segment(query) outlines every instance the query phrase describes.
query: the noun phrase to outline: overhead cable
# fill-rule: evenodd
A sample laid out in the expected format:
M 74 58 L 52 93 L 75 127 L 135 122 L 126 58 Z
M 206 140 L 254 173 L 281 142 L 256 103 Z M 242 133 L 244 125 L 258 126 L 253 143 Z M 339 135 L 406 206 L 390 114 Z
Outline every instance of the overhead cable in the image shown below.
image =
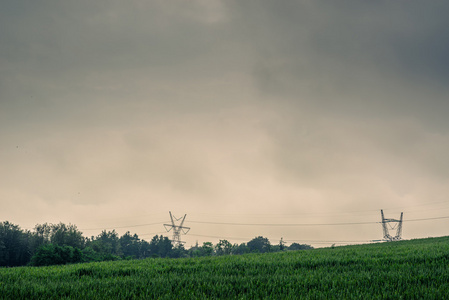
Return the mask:
M 353 222 L 331 223 L 241 223 L 219 222 L 195 221 L 188 221 L 191 223 L 204 224 L 221 225 L 244 226 L 302 226 L 329 226 L 352 225 L 359 225 L 376 224 L 383 223 L 378 221 L 364 222 Z M 423 221 L 428 220 L 445 219 L 449 218 L 449 216 L 443 216 L 441 217 L 415 219 L 403 220 L 405 222 Z
M 189 221 L 189 223 L 202 224 L 220 225 L 241 226 L 266 226 L 279 227 L 283 226 L 287 227 L 291 226 L 295 227 L 296 226 L 336 226 L 355 225 L 359 225 L 378 224 L 383 222 L 372 221 L 370 222 L 353 222 L 331 223 L 243 223 L 221 222 L 195 221 Z M 118 229 L 147 226 L 164 224 L 164 222 L 155 222 L 157 223 L 152 223 L 132 225 L 116 227 L 87 228 L 89 229 L 84 228 L 79 230 L 99 230 Z M 415 219 L 404 219 L 403 222 L 413 222 L 431 220 L 444 219 L 448 219 L 449 216 L 444 216 L 440 217 L 427 218 Z
M 284 224 L 274 223 L 237 223 L 217 222 L 195 221 L 189 221 L 189 223 L 205 224 L 222 225 L 244 226 L 324 226 L 345 225 L 356 225 L 375 224 L 380 222 L 359 222 L 337 223 L 295 223 L 297 224 L 291 223 Z
M 100 230 L 117 229 L 127 228 L 136 227 L 148 226 L 155 225 L 160 225 L 165 223 L 163 222 L 158 222 L 156 223 L 150 223 L 144 224 L 132 225 L 116 227 L 112 227 L 92 228 L 87 229 L 85 228 L 79 230 Z

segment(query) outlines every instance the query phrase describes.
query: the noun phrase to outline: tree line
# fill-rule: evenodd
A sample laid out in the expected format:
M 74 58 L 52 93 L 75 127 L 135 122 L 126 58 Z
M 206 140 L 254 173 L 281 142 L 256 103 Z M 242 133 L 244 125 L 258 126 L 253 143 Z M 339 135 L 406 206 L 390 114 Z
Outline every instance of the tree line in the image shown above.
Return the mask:
M 139 238 L 137 234 L 132 234 L 128 231 L 121 236 L 114 230 L 110 231 L 103 230 L 98 236 L 84 237 L 81 231 L 77 229 L 76 225 L 63 223 L 55 224 L 39 224 L 31 231 L 22 229 L 17 225 L 5 221 L 0 224 L 0 267 L 26 266 L 36 266 L 126 259 L 161 258 L 170 258 L 233 255 L 249 253 L 257 253 L 276 252 L 288 250 L 302 250 L 313 249 L 310 245 L 294 243 L 287 247 L 282 240 L 278 244 L 272 245 L 266 237 L 258 236 L 246 243 L 233 244 L 226 240 L 221 240 L 216 244 L 205 242 L 201 245 L 197 244 L 187 249 L 182 245 L 175 247 L 169 238 L 161 235 L 156 235 L 148 242 Z

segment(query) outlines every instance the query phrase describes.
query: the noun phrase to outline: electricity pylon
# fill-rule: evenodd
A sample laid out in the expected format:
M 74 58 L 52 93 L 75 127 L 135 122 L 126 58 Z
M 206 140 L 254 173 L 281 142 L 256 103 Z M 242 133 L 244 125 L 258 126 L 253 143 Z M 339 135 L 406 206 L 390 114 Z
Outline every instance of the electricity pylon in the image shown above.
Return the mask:
M 403 211 L 402 213 L 401 211 L 401 215 L 399 220 L 395 219 L 386 219 L 384 216 L 383 210 L 381 210 L 382 224 L 384 239 L 384 240 L 389 241 L 394 241 L 401 240 L 402 230 Z M 396 230 L 396 234 L 395 236 L 391 236 L 389 232 L 391 228 L 391 230 Z M 389 224 L 394 222 L 394 225 Z
M 164 226 L 167 231 L 168 232 L 173 229 L 173 236 L 172 240 L 174 247 L 179 247 L 184 243 L 186 242 L 181 241 L 181 233 L 186 234 L 187 234 L 191 227 L 187 227 L 183 226 L 186 217 L 186 213 L 183 218 L 177 218 L 172 215 L 171 211 L 168 213 L 170 214 L 171 222 L 173 224 L 164 224 Z M 174 221 L 178 221 L 182 219 L 180 225 L 176 225 Z

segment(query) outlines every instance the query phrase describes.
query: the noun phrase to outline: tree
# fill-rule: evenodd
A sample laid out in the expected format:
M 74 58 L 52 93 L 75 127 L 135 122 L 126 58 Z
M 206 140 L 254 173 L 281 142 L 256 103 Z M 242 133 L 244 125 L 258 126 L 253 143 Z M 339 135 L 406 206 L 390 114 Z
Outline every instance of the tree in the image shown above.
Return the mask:
M 105 255 L 97 252 L 92 248 L 88 246 L 83 249 L 82 250 L 82 257 L 84 262 L 101 261 L 103 260 L 104 256 Z
M 40 247 L 45 244 L 51 243 L 50 242 L 51 226 L 47 223 L 43 223 L 45 224 L 37 224 L 34 229 L 32 245 L 31 244 L 33 253 Z
M 81 232 L 77 229 L 76 225 L 69 224 L 67 225 L 63 223 L 55 224 L 51 224 L 46 223 L 42 224 L 37 224 L 34 229 L 33 238 L 31 246 L 34 252 L 43 245 L 51 243 L 56 245 L 63 246 L 69 246 L 81 249 L 85 247 L 86 241 Z
M 178 258 L 187 257 L 187 251 L 182 244 L 175 247 L 170 251 L 169 256 L 172 258 Z
M 201 252 L 201 248 L 198 244 L 198 240 L 195 245 L 196 246 L 192 246 L 188 251 L 188 255 L 191 257 L 199 257 L 203 254 Z
M 53 244 L 46 244 L 41 246 L 32 258 L 30 264 L 34 266 L 38 266 L 57 265 L 62 264 L 82 262 L 83 260 L 83 255 L 80 249 L 69 246 L 61 246 Z
M 233 245 L 232 254 L 240 255 L 242 254 L 249 253 L 249 251 L 250 251 L 248 247 L 245 243 L 241 243 L 240 245 L 236 244 Z
M 81 232 L 77 229 L 76 225 L 71 224 L 67 225 L 63 223 L 57 224 L 50 224 L 51 231 L 50 236 L 50 242 L 57 245 L 62 246 L 70 246 L 76 248 L 84 248 L 85 244 L 85 240 Z
M 248 249 L 249 247 L 250 252 L 254 252 L 263 253 L 270 252 L 271 245 L 268 239 L 261 236 L 260 236 L 253 239 L 247 243 Z
M 143 240 L 141 240 L 140 247 L 140 258 L 145 258 L 150 256 L 150 245 L 147 241 Z
M 141 245 L 140 240 L 137 235 L 138 234 L 131 235 L 129 231 L 119 238 L 121 250 L 123 254 L 124 257 L 140 258 L 141 257 L 140 248 Z
M 119 238 L 116 230 L 110 231 L 103 230 L 97 237 L 93 237 L 87 244 L 87 246 L 91 247 L 94 251 L 100 253 L 109 260 L 116 260 L 118 256 L 122 255 Z
M 215 251 L 216 255 L 227 255 L 231 254 L 233 246 L 229 241 L 225 240 L 220 240 L 215 246 Z
M 201 250 L 201 256 L 210 256 L 212 255 L 214 251 L 213 244 L 210 242 L 203 242 L 203 247 L 202 245 L 200 252 Z
M 155 235 L 150 242 L 149 249 L 150 251 L 150 255 L 154 257 L 167 257 L 169 254 L 173 247 L 173 246 L 171 242 L 168 238 L 161 235 L 159 236 Z
M 313 247 L 309 245 L 305 244 L 293 243 L 288 247 L 288 250 L 308 250 L 313 249 Z
M 278 245 L 271 245 L 270 250 L 270 252 L 276 253 L 274 252 L 280 252 L 281 250 L 280 251 L 280 246 Z
M 28 263 L 31 256 L 30 245 L 30 238 L 31 234 L 27 231 L 25 232 L 21 230 L 19 226 L 13 224 L 6 221 L 1 223 L 0 224 L 0 266 L 19 266 L 24 265 Z

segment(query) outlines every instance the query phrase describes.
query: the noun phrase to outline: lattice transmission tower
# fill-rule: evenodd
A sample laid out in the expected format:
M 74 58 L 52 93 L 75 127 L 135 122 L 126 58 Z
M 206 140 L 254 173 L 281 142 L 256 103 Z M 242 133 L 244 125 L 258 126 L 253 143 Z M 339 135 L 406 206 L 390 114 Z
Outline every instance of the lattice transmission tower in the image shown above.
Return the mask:
M 187 227 L 183 226 L 186 217 L 186 213 L 182 218 L 177 218 L 172 215 L 171 210 L 170 212 L 171 224 L 164 224 L 164 226 L 167 232 L 171 232 L 169 231 L 173 229 L 173 236 L 172 241 L 174 246 L 177 247 L 181 246 L 181 245 L 186 242 L 181 241 L 181 234 L 187 234 L 191 227 Z M 177 225 L 174 223 L 180 221 L 181 219 L 180 225 Z
M 401 212 L 401 215 L 399 220 L 395 219 L 388 219 L 384 217 L 383 209 L 382 211 L 381 209 L 382 224 L 384 239 L 386 241 L 397 241 L 402 239 L 401 234 L 402 236 L 402 230 L 403 212 Z M 396 230 L 396 235 L 394 236 L 390 235 L 390 230 Z

